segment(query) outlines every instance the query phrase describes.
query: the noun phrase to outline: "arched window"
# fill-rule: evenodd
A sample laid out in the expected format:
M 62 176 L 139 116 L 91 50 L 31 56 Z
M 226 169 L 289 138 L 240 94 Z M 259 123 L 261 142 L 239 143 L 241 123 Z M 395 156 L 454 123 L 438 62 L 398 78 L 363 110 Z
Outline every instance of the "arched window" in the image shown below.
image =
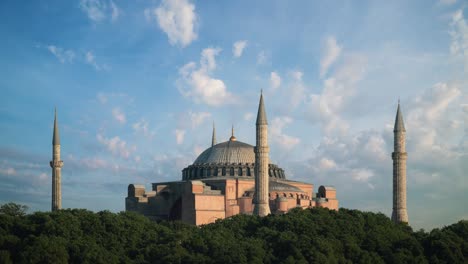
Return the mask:
M 211 172 L 212 168 L 207 168 L 207 177 L 211 177 Z
M 202 177 L 203 179 L 204 175 L 204 168 L 201 168 L 200 171 L 200 177 Z
M 222 169 L 222 176 L 226 176 L 226 169 L 224 166 Z
M 196 179 L 198 175 L 198 168 L 195 168 L 194 171 L 193 178 Z
M 251 176 L 251 171 L 250 167 L 247 167 L 247 176 Z
M 238 168 L 238 176 L 242 176 L 242 168 Z
M 234 169 L 232 166 L 230 169 L 230 176 L 234 176 Z
M 216 166 L 214 169 L 214 174 L 213 172 L 214 176 L 218 176 L 218 169 Z

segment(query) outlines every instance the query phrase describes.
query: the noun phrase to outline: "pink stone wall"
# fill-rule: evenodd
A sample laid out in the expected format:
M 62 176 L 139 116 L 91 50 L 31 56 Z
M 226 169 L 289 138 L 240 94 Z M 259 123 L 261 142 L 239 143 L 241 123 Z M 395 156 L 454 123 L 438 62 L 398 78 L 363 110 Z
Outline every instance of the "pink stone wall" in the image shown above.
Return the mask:
M 197 211 L 196 214 L 196 219 L 194 223 L 196 225 L 200 225 L 212 223 L 216 221 L 218 219 L 224 219 L 225 217 L 224 210 L 223 212 L 217 211 Z
M 242 197 L 238 199 L 239 209 L 240 207 L 240 213 L 250 213 L 253 211 L 252 198 L 253 197 Z
M 224 195 L 211 195 L 199 194 L 195 194 L 195 210 L 213 210 L 211 211 L 217 210 L 221 210 L 224 212 L 225 208 Z

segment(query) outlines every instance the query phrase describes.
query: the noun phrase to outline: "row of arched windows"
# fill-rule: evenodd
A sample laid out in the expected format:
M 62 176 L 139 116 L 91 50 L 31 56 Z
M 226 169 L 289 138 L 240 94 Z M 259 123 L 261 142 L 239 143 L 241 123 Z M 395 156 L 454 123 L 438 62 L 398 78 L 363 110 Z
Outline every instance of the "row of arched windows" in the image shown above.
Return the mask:
M 254 175 L 253 170 L 255 169 L 251 167 L 220 167 L 222 168 L 216 167 L 188 167 L 183 170 L 183 180 L 199 179 L 204 178 L 223 176 L 246 176 L 250 177 Z M 284 171 L 279 168 L 270 169 L 269 170 L 269 176 L 276 178 L 285 179 Z

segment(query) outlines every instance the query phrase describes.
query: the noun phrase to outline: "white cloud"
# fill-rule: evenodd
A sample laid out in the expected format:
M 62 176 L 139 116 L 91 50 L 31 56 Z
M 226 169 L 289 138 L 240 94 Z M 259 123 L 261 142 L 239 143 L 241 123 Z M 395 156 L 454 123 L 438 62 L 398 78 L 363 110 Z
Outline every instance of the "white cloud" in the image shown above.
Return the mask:
M 228 103 L 234 103 L 235 99 L 232 94 L 228 92 L 226 87 L 223 81 L 211 77 L 212 73 L 216 68 L 216 62 L 215 58 L 222 50 L 218 48 L 206 48 L 201 52 L 200 67 L 197 67 L 195 62 L 188 63 L 179 69 L 179 74 L 181 78 L 178 81 L 178 86 L 179 90 L 184 97 L 190 98 L 197 103 L 204 103 L 213 106 L 219 106 Z M 184 86 L 188 88 L 187 90 Z
M 106 70 L 108 70 L 108 66 L 104 64 L 105 65 L 101 65 L 97 63 L 94 54 L 90 51 L 88 51 L 85 55 L 85 59 L 86 63 L 87 63 L 95 68 L 95 70 L 99 71 L 103 69 Z
M 250 112 L 246 113 L 244 115 L 244 120 L 249 121 L 251 121 L 254 117 L 254 113 Z
M 104 0 L 80 0 L 80 7 L 83 12 L 85 12 L 89 19 L 95 22 L 100 22 L 106 19 L 110 14 L 111 21 L 116 21 L 120 14 L 120 10 L 116 4 L 111 0 L 108 1 Z
M 323 53 L 324 53 L 320 62 L 320 77 L 323 78 L 326 74 L 328 70 L 331 66 L 338 58 L 341 52 L 342 48 L 337 43 L 336 39 L 332 36 L 326 38 L 324 45 L 325 45 Z
M 455 120 L 453 118 L 447 119 L 446 114 L 449 108 L 461 95 L 461 89 L 456 85 L 451 85 L 444 83 L 438 83 L 414 99 L 408 112 L 407 118 L 407 122 L 411 129 L 408 129 L 408 133 L 414 144 L 416 144 L 421 151 L 422 152 L 417 155 L 426 156 L 428 151 L 441 150 L 445 148 L 441 144 L 447 144 L 448 138 L 443 135 L 456 128 L 451 128 L 450 124 Z M 443 139 L 441 143 L 437 141 Z M 449 155 L 447 152 L 445 155 Z
M 284 134 L 283 129 L 287 126 L 292 123 L 293 119 L 289 117 L 285 116 L 281 116 L 283 117 L 276 117 L 272 120 L 270 128 L 270 133 L 272 138 L 272 142 L 276 143 L 277 144 L 282 148 L 288 150 L 289 150 L 293 148 L 298 144 L 300 143 L 300 139 L 296 137 L 291 136 Z
M 110 7 L 112 12 L 111 13 L 111 19 L 112 21 L 116 21 L 120 15 L 120 10 L 117 6 L 113 1 L 110 1 Z
M 345 133 L 349 126 L 349 125 L 341 116 L 343 111 L 345 111 L 348 104 L 351 100 L 356 91 L 358 82 L 363 78 L 366 71 L 367 63 L 367 58 L 360 55 L 350 55 L 345 58 L 344 63 L 340 66 L 333 76 L 324 80 L 324 86 L 320 94 L 310 94 L 308 105 L 308 114 L 312 122 L 318 122 L 322 123 L 322 130 L 328 135 L 331 133 Z
M 49 176 L 49 175 L 45 173 L 40 173 L 38 177 L 40 181 L 44 182 L 48 180 Z
M 298 105 L 304 101 L 305 85 L 304 85 L 302 80 L 303 72 L 299 71 L 292 71 L 290 74 L 292 78 L 292 84 L 289 88 L 288 92 L 290 96 L 290 107 L 291 109 L 295 109 Z
M 458 1 L 456 0 L 439 0 L 439 4 L 444 5 L 452 5 L 456 3 Z
M 80 159 L 79 163 L 82 167 L 83 166 L 88 169 L 94 169 L 92 170 L 99 169 L 105 169 L 110 167 L 110 166 L 107 161 L 97 157 L 93 157 L 95 158 L 88 158 Z
M 121 137 L 116 136 L 112 138 L 106 138 L 100 134 L 97 134 L 96 138 L 97 138 L 98 142 L 106 147 L 113 155 L 118 156 L 125 158 L 128 158 L 132 152 L 136 150 L 135 146 L 131 147 L 127 146 L 127 142 L 121 139 L 119 138 Z
M 211 113 L 205 112 L 195 112 L 189 111 L 189 117 L 191 121 L 192 129 L 194 129 L 201 125 L 207 118 L 211 117 Z
M 367 182 L 370 178 L 374 176 L 374 174 L 371 170 L 367 169 L 356 169 L 351 172 L 351 176 L 354 180 L 359 181 Z
M 260 51 L 257 56 L 257 64 L 260 65 L 265 64 L 267 62 L 268 58 L 265 52 L 266 51 Z
M 74 58 L 75 58 L 75 52 L 72 50 L 65 50 L 62 48 L 58 47 L 54 45 L 50 45 L 46 48 L 62 63 L 72 63 Z
M 247 45 L 247 41 L 245 40 L 242 40 L 238 41 L 233 44 L 233 48 L 232 50 L 234 57 L 238 58 L 238 57 L 242 56 L 243 51 L 246 47 Z
M 327 170 L 336 168 L 337 166 L 334 160 L 326 158 L 322 158 L 319 163 L 319 167 L 323 170 Z
M 124 113 L 122 112 L 120 108 L 115 108 L 112 110 L 112 114 L 115 120 L 117 120 L 119 123 L 124 124 L 126 123 L 126 117 Z
M 167 35 L 171 45 L 179 45 L 183 47 L 187 46 L 192 42 L 197 39 L 196 29 L 198 21 L 195 11 L 195 5 L 187 0 L 162 0 L 162 1 L 159 7 L 155 9 L 145 9 L 144 13 L 147 20 L 151 21 L 153 16 L 155 16 L 159 26 Z
M 149 122 L 142 118 L 137 122 L 132 125 L 133 130 L 137 133 L 141 133 L 145 136 L 149 138 L 151 138 L 156 134 L 154 131 L 150 131 L 149 126 Z
M 464 61 L 465 67 L 465 72 L 468 72 L 468 25 L 466 21 L 463 16 L 463 10 L 459 9 L 454 13 L 452 17 L 451 28 L 450 33 L 452 40 L 450 47 L 450 51 L 453 56 L 460 58 Z
M 278 73 L 273 71 L 273 72 L 270 73 L 270 85 L 273 91 L 279 88 L 281 84 L 281 78 L 278 74 Z
M 199 156 L 204 150 L 204 148 L 200 146 L 196 145 L 194 148 L 193 153 L 194 151 L 195 156 Z
M 0 168 L 0 174 L 3 174 L 9 176 L 16 175 L 16 173 L 17 173 L 15 169 L 11 167 L 7 168 Z
M 174 133 L 176 137 L 176 142 L 179 146 L 180 145 L 182 144 L 184 140 L 185 134 L 186 131 L 181 129 L 176 129 L 174 132 Z

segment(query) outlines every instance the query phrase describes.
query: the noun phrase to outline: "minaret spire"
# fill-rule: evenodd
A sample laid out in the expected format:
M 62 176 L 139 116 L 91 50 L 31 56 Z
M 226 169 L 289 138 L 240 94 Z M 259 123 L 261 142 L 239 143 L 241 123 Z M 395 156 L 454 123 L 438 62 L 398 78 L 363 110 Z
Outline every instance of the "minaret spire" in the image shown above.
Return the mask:
M 408 217 L 406 203 L 407 205 L 406 196 L 406 165 L 407 155 L 405 145 L 405 137 L 406 131 L 404 125 L 402 113 L 400 109 L 400 102 L 398 102 L 397 114 L 396 115 L 394 129 L 394 152 L 392 153 L 393 165 L 393 202 L 392 221 L 396 223 L 403 222 L 408 223 Z
M 52 203 L 51 208 L 53 212 L 62 208 L 61 203 L 61 169 L 63 165 L 63 161 L 60 158 L 60 139 L 59 134 L 57 116 L 57 112 L 55 108 L 54 123 L 53 138 L 52 142 L 53 148 L 53 158 L 51 162 L 50 160 L 50 165 L 52 169 Z
M 261 93 L 256 124 L 256 145 L 254 149 L 255 155 L 255 192 L 253 202 L 254 206 L 253 215 L 264 216 L 270 214 L 269 197 L 269 176 L 268 172 L 269 160 L 268 131 L 268 127 L 262 92 Z
M 58 126 L 57 119 L 57 111 L 55 107 L 54 119 L 54 123 L 53 138 L 52 144 L 55 145 L 60 145 L 60 139 Z
M 217 144 L 216 139 L 216 133 L 215 124 L 213 120 L 213 125 L 212 140 L 212 147 Z

